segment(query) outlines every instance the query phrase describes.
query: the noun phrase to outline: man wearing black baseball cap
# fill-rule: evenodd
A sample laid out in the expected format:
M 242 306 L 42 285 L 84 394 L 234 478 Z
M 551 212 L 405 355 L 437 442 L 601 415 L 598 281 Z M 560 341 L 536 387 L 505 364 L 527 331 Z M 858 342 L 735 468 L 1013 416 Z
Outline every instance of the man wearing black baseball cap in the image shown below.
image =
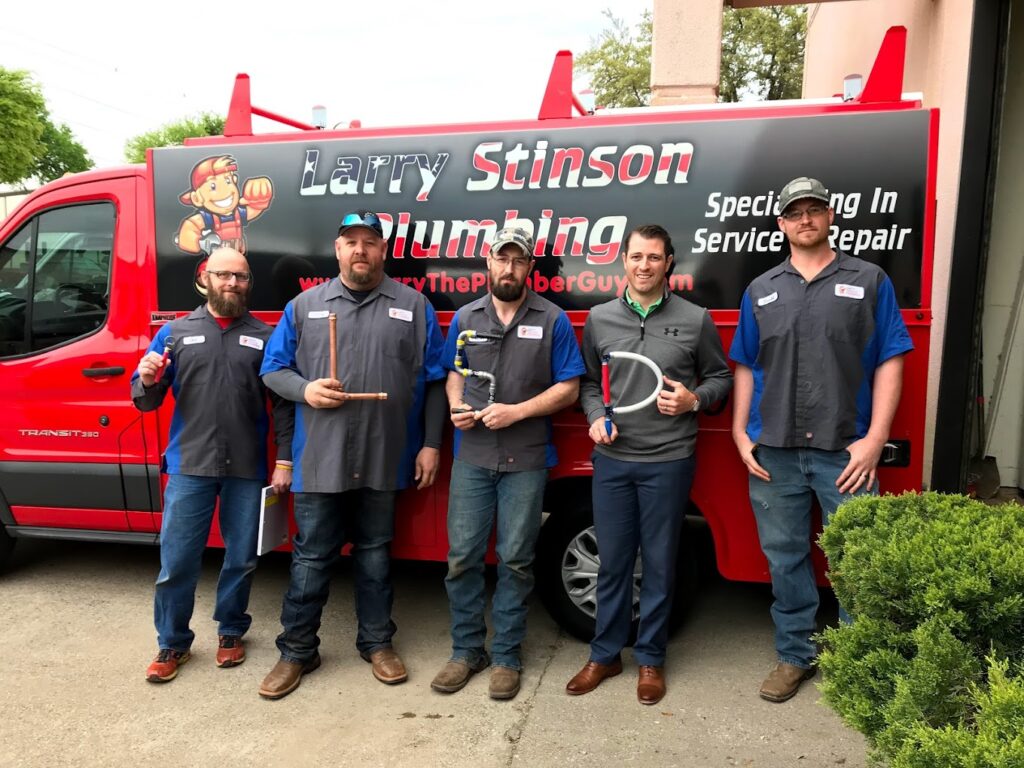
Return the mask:
M 817 179 L 798 176 L 780 190 L 778 225 L 790 243 L 790 257 L 753 281 L 742 296 L 739 325 L 729 354 L 736 364 L 732 431 L 735 443 L 749 473 L 749 491 L 762 549 L 768 561 L 775 600 L 772 609 L 778 662 L 760 687 L 760 697 L 773 702 L 787 701 L 814 672 L 816 649 L 812 639 L 819 600 L 810 548 L 812 495 L 818 499 L 825 526 L 842 500 L 877 490 L 876 471 L 900 396 L 904 355 L 913 348 L 890 279 L 879 266 L 831 249 L 829 238 L 835 215 L 827 188 Z
M 342 217 L 335 245 L 340 277 L 304 292 L 288 303 L 267 347 L 261 374 L 268 387 L 296 404 L 296 441 L 293 449 L 296 535 L 293 544 L 291 580 L 282 608 L 283 631 L 276 640 L 282 657 L 260 686 L 260 696 L 277 700 L 298 688 L 302 675 L 320 666 L 318 629 L 328 594 L 331 571 L 345 542 L 353 542 L 358 630 L 355 644 L 362 658 L 371 664 L 375 678 L 392 685 L 408 679 L 405 666 L 391 643 L 397 627 L 391 618 L 393 595 L 390 573 L 390 543 L 393 537 L 396 493 L 415 481 L 419 490 L 432 484 L 436 476 L 445 414 L 443 341 L 433 308 L 423 295 L 383 274 L 387 242 L 379 215 L 359 209 Z M 330 316 L 336 316 L 337 379 L 331 375 Z M 349 393 L 386 392 L 387 402 L 346 399 Z

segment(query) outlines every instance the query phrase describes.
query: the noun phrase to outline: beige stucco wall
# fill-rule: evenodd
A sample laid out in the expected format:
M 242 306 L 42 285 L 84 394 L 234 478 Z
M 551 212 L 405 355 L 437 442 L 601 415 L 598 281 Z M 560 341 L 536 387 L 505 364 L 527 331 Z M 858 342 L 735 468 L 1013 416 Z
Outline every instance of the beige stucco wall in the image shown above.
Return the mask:
M 720 53 L 722 22 L 722 0 L 654 0 L 653 15 L 655 33 L 652 43 L 651 81 L 652 89 L 652 105 L 710 103 L 717 101 L 720 64 Z
M 944 329 L 957 200 L 973 8 L 973 0 L 859 0 L 810 6 L 805 65 L 804 97 L 830 96 L 841 91 L 843 76 L 857 72 L 867 77 L 886 29 L 894 25 L 907 26 L 908 34 L 904 92 L 923 92 L 924 105 L 941 109 L 938 159 L 936 235 L 932 295 L 933 317 L 928 385 L 924 482 L 929 483 Z

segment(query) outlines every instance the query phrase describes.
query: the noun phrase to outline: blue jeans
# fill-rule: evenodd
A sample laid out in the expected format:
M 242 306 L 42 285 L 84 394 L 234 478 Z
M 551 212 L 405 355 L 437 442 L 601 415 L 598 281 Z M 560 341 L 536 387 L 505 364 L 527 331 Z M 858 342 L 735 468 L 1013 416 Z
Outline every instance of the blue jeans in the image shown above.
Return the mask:
M 845 450 L 831 451 L 807 448 L 779 448 L 757 446 L 756 459 L 772 477 L 770 483 L 750 475 L 749 490 L 752 507 L 756 519 L 761 547 L 768 561 L 774 597 L 771 613 L 775 626 L 775 643 L 779 661 L 804 668 L 812 667 L 817 654 L 811 635 L 815 632 L 819 597 L 811 554 L 812 496 L 816 496 L 822 511 L 822 525 L 827 525 L 831 516 L 842 502 L 853 497 L 871 493 L 862 486 L 856 494 L 840 494 L 835 482 L 851 458 Z M 846 622 L 849 618 L 840 606 L 840 618 Z
M 527 599 L 534 585 L 533 565 L 536 541 L 539 533 L 547 471 L 498 472 L 475 466 L 456 459 L 452 468 L 447 524 L 449 541 L 448 570 L 446 585 L 451 610 L 452 660 L 461 660 L 473 666 L 487 663 L 485 614 L 486 596 L 484 579 L 485 557 L 492 529 L 496 529 L 496 551 L 498 559 L 498 579 L 492 606 L 493 637 L 491 650 L 494 665 L 521 670 L 520 649 L 526 631 Z
M 202 556 L 209 536 L 216 501 L 220 499 L 219 519 L 221 535 L 225 545 L 224 559 L 216 590 L 216 605 L 213 617 L 219 624 L 218 635 L 241 636 L 250 628 L 251 618 L 247 611 L 253 573 L 258 565 L 256 551 L 262 481 L 227 477 L 219 478 L 169 474 L 164 494 L 160 542 L 161 569 L 156 582 L 154 618 L 160 648 L 184 651 L 191 647 L 194 635 L 189 626 L 194 607 L 195 590 L 201 573 Z
M 600 556 L 597 589 L 597 610 L 595 636 L 591 643 L 591 660 L 604 664 L 614 661 L 628 641 L 631 628 L 634 590 L 634 565 L 638 548 L 641 552 L 642 570 L 639 629 L 634 648 L 634 657 L 639 665 L 664 666 L 670 617 L 674 591 L 678 545 L 696 465 L 694 457 L 665 462 L 641 462 L 616 460 L 595 452 L 593 456 L 593 504 L 595 529 Z
M 293 542 L 290 582 L 283 601 L 281 620 L 283 630 L 276 642 L 283 660 L 304 663 L 317 654 L 322 612 L 328 598 L 331 577 L 345 543 L 351 540 L 355 575 L 355 603 L 358 625 L 356 647 L 364 658 L 379 649 L 390 647 L 397 628 L 392 619 L 393 591 L 390 574 L 390 545 L 394 532 L 394 513 L 396 492 L 365 488 L 341 493 L 298 493 L 294 495 L 294 513 L 297 529 Z

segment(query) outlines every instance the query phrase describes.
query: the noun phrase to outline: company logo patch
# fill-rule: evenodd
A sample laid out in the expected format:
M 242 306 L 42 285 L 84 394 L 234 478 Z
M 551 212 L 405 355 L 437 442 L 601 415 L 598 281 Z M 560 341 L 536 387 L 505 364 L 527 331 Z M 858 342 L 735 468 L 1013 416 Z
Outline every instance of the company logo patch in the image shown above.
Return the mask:
M 836 284 L 835 289 L 835 296 L 840 297 L 862 300 L 864 298 L 865 292 L 863 287 L 845 284 Z
M 264 350 L 264 343 L 262 339 L 245 335 L 241 335 L 239 338 L 239 344 L 256 350 Z
M 198 335 L 196 336 L 188 336 L 183 338 L 182 344 L 187 345 L 192 345 L 205 343 L 205 335 Z
M 773 292 L 773 293 L 759 299 L 757 301 L 758 306 L 764 306 L 771 303 L 776 301 L 778 298 L 778 292 Z
M 543 328 L 540 326 L 520 325 L 517 332 L 518 338 L 533 339 L 543 339 Z
M 413 318 L 412 312 L 408 310 L 395 307 L 389 307 L 388 314 L 390 318 L 401 320 L 405 322 L 412 322 Z

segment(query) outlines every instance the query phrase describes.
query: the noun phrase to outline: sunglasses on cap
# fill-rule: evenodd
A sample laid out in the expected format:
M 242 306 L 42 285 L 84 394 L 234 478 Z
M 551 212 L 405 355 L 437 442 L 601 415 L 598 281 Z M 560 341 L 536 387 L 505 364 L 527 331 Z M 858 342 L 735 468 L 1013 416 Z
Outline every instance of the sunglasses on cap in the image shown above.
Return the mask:
M 376 232 L 379 236 L 383 237 L 383 226 L 379 217 L 374 213 L 366 211 L 347 213 L 343 218 L 339 227 L 339 235 L 343 234 L 347 229 L 356 226 L 366 227 Z

